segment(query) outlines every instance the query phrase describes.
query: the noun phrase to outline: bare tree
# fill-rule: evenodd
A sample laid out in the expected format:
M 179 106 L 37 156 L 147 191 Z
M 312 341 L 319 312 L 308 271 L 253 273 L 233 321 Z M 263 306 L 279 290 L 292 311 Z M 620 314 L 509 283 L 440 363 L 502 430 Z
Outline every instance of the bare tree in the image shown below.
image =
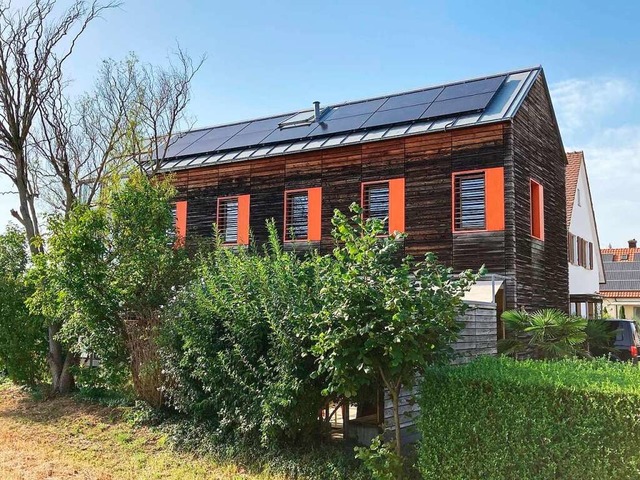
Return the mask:
M 104 60 L 92 91 L 73 104 L 64 97 L 64 85 L 59 81 L 55 94 L 47 98 L 40 110 L 40 127 L 36 132 L 34 140 L 38 156 L 38 184 L 42 199 L 55 210 L 67 214 L 76 202 L 92 204 L 107 178 L 118 175 L 126 169 L 137 165 L 154 174 L 171 145 L 179 138 L 180 132 L 191 127 L 193 122 L 187 113 L 192 79 L 204 60 L 194 63 L 189 55 L 178 47 L 167 67 L 144 64 L 132 53 L 122 61 Z
M 12 210 L 12 214 L 24 227 L 32 254 L 40 252 L 42 248 L 40 242 L 33 242 L 40 233 L 35 201 L 38 195 L 37 178 L 37 158 L 31 158 L 30 138 L 41 107 L 59 88 L 63 65 L 72 53 L 77 41 L 92 20 L 98 17 L 104 10 L 118 5 L 114 0 L 106 3 L 76 0 L 58 17 L 54 11 L 55 0 L 35 0 L 26 8 L 14 9 L 9 1 L 0 0 L 0 172 L 9 178 L 17 190 L 19 201 L 19 211 Z M 73 388 L 73 376 L 70 369 L 76 360 L 57 339 L 56 335 L 60 328 L 60 324 L 51 324 L 49 328 L 49 352 L 48 357 L 54 393 L 64 393 Z
M 191 82 L 206 59 L 206 54 L 195 62 L 179 45 L 169 60 L 168 67 L 158 67 L 142 63 L 136 71 L 136 92 L 138 96 L 135 108 L 129 110 L 130 138 L 130 149 L 135 163 L 151 174 L 156 173 L 170 148 L 180 137 L 180 133 L 189 130 L 195 121 L 188 115 L 187 108 L 191 95 Z
M 76 202 L 92 205 L 102 185 L 110 175 L 117 175 L 127 163 L 123 151 L 128 128 L 127 111 L 136 99 L 132 66 L 121 65 L 111 60 L 103 62 L 93 91 L 82 96 L 75 102 L 70 102 L 64 93 L 64 85 L 60 82 L 54 95 L 45 100 L 40 110 L 40 124 L 35 133 L 33 143 L 38 159 L 39 187 L 42 199 L 54 210 L 67 215 Z
M 62 74 L 62 66 L 72 53 L 76 43 L 91 21 L 98 17 L 104 10 L 116 6 L 116 2 L 101 3 L 97 1 L 89 2 L 77 0 L 58 18 L 54 18 L 55 0 L 35 0 L 25 9 L 12 9 L 11 2 L 0 1 L 0 172 L 8 177 L 14 184 L 19 197 L 19 211 L 12 210 L 12 214 L 24 227 L 33 254 L 41 250 L 33 240 L 40 234 L 35 202 L 38 192 L 33 165 L 29 156 L 29 139 L 40 108 L 45 100 L 54 92 Z

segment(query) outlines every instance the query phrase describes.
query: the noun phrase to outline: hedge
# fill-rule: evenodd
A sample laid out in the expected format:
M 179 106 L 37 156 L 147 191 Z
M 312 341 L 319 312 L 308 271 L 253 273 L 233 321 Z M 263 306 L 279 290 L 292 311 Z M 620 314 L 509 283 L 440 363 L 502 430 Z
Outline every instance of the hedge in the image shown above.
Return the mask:
M 422 437 L 419 446 L 418 466 L 424 478 L 455 479 L 569 479 L 638 478 L 640 471 L 640 369 L 629 364 L 608 362 L 604 360 L 516 361 L 511 359 L 486 357 L 464 366 L 450 366 L 434 368 L 425 375 L 419 397 L 421 412 L 418 424 Z

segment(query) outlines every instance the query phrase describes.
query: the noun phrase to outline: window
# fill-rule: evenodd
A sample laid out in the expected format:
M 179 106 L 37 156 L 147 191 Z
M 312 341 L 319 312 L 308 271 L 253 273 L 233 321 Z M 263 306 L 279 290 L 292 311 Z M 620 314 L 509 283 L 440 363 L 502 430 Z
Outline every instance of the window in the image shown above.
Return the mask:
M 217 208 L 217 228 L 224 244 L 232 244 L 245 245 L 249 243 L 249 195 L 244 195 L 240 196 L 219 198 Z
M 385 221 L 385 228 L 388 229 L 389 205 L 389 182 L 378 182 L 363 185 L 363 199 L 362 204 L 364 217 L 367 219 L 371 218 Z
M 310 189 L 286 191 L 284 195 L 285 211 L 284 239 L 286 242 L 291 241 L 321 241 L 321 187 L 310 188 Z
M 238 200 L 236 196 L 235 198 L 221 199 L 218 204 L 217 223 L 220 234 L 224 243 L 237 243 L 238 235 Z
M 579 187 L 576 191 L 577 203 L 578 206 L 581 206 L 581 193 Z
M 454 172 L 452 176 L 452 226 L 454 232 L 499 231 L 504 229 L 505 218 L 504 213 L 504 171 L 502 167 L 462 172 Z
M 454 180 L 455 210 L 454 215 L 455 231 L 472 230 L 485 230 L 486 225 L 485 184 L 485 172 L 473 173 L 456 175 Z
M 592 242 L 589 242 L 582 238 L 570 233 L 568 235 L 568 259 L 571 264 L 584 267 L 589 270 L 593 270 L 594 254 L 594 246 Z
M 404 232 L 405 228 L 404 221 L 405 211 L 405 185 L 404 178 L 400 178 L 384 181 L 368 182 L 362 183 L 361 202 L 364 218 L 375 218 L 381 220 L 385 220 L 385 229 L 390 233 L 395 231 Z
M 540 240 L 544 240 L 544 203 L 543 186 L 532 179 L 530 182 L 531 217 L 531 236 Z

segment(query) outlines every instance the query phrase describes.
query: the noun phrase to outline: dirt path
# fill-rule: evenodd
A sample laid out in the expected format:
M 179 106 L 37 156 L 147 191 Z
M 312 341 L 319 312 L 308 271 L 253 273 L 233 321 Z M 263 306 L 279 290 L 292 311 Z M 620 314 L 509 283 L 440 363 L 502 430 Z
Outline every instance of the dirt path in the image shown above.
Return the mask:
M 65 398 L 46 401 L 35 401 L 15 387 L 0 384 L 0 480 L 73 479 L 107 480 L 134 479 L 225 479 L 266 479 L 270 477 L 247 475 L 234 466 L 221 467 L 205 459 L 197 459 L 171 451 L 165 446 L 166 438 L 145 428 L 134 428 L 122 419 L 121 410 L 76 401 L 70 398 Z

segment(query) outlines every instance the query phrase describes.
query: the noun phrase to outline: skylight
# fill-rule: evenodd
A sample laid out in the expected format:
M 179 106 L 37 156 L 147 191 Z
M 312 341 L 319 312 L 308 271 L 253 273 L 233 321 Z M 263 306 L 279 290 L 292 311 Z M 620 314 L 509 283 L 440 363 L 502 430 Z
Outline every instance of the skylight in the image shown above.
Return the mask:
M 296 114 L 284 121 L 279 124 L 279 128 L 287 128 L 299 126 L 308 125 L 312 123 L 314 119 L 314 111 L 310 110 L 302 112 Z

